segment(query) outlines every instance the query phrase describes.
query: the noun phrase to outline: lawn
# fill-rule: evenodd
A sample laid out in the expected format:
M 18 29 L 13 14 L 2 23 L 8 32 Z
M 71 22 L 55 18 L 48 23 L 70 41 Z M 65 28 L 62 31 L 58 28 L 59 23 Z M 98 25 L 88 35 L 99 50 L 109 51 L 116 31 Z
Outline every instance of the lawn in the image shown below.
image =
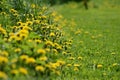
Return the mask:
M 76 24 L 76 26 L 74 27 L 69 27 L 69 26 L 64 29 L 66 33 L 66 35 L 73 39 L 73 45 L 71 49 L 72 53 L 73 53 L 71 56 L 76 58 L 72 61 L 69 62 L 71 62 L 80 64 L 80 70 L 77 72 L 72 72 L 68 71 L 70 75 L 68 80 L 72 79 L 75 80 L 111 80 L 109 79 L 115 80 L 119 80 L 120 70 L 120 36 L 119 38 L 120 30 L 120 15 L 119 6 L 114 5 L 114 7 L 110 6 L 111 5 L 107 6 L 106 5 L 102 6 L 102 5 L 97 8 L 94 8 L 90 6 L 93 4 L 89 3 L 90 7 L 88 10 L 84 10 L 86 9 L 79 7 L 82 5 L 81 4 L 74 3 L 65 4 L 61 6 L 55 6 L 55 9 L 60 13 L 68 20 L 74 21 Z M 67 80 L 68 76 L 69 75 L 66 75 L 64 80 Z M 82 57 L 81 61 L 77 59 L 80 57 Z

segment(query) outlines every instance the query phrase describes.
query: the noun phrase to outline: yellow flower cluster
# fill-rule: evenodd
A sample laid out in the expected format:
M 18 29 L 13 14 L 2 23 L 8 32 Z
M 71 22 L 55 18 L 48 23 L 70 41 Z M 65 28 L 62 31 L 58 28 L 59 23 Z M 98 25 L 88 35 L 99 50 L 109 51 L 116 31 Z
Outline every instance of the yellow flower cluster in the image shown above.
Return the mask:
M 47 52 L 43 49 L 38 49 L 37 52 L 39 54 L 45 54 Z
M 1 51 L 0 49 L 0 56 L 3 56 L 8 57 L 9 55 L 10 54 L 6 51 Z
M 7 80 L 7 74 L 1 71 L 0 72 L 0 79 L 3 78 L 1 79 Z
M 7 34 L 6 30 L 2 28 L 1 23 L 0 25 L 0 33 L 5 35 L 6 34 Z
M 45 68 L 42 66 L 36 66 L 35 69 L 37 71 L 44 72 Z
M 24 75 L 27 75 L 28 73 L 27 69 L 23 68 L 25 67 L 20 67 L 19 69 L 15 69 L 11 70 L 11 74 L 16 75 L 20 74 L 20 73 Z
M 19 68 L 19 72 L 25 75 L 29 73 L 28 72 L 25 68 L 21 67 Z
M 8 58 L 3 56 L 0 56 L 0 65 L 3 64 L 9 63 L 8 62 Z
M 63 34 L 61 30 L 62 26 L 61 28 L 62 25 L 59 25 L 59 22 L 62 18 L 62 16 L 57 14 L 56 12 L 46 14 L 46 13 L 48 10 L 49 9 L 45 6 L 41 7 L 33 3 L 31 4 L 29 4 L 30 9 L 29 13 L 21 13 L 19 10 L 11 8 L 9 9 L 9 13 L 5 12 L 0 13 L 0 15 L 7 17 L 6 21 L 11 21 L 5 24 L 0 24 L 0 41 L 1 39 L 0 46 L 0 78 L 6 79 L 8 74 L 9 77 L 22 74 L 25 75 L 27 75 L 32 74 L 30 75 L 34 76 L 34 74 L 42 73 L 44 75 L 45 73 L 45 75 L 49 73 L 54 73 L 58 75 L 60 75 L 60 68 L 62 68 L 66 65 L 66 61 L 63 61 L 62 57 L 66 57 L 62 54 L 63 52 L 67 53 L 68 47 L 72 45 L 71 41 L 62 38 L 63 36 Z M 6 74 L 6 69 L 11 72 L 7 72 Z M 34 13 L 36 9 L 37 11 L 38 12 Z M 33 73 L 29 73 L 32 71 L 33 71 Z M 40 76 L 42 75 L 40 74 L 39 74 Z M 5 25 L 6 27 L 3 26 Z M 1 67 L 2 65 L 2 69 Z
M 14 31 L 14 34 L 13 32 L 9 33 L 9 37 L 10 36 L 8 40 L 9 41 L 15 40 L 20 41 L 28 37 L 30 29 L 31 30 L 33 29 L 31 28 L 27 25 L 31 25 L 33 23 L 29 21 L 28 23 L 28 21 L 26 23 L 18 22 L 17 21 L 18 26 L 14 26 L 12 27 Z

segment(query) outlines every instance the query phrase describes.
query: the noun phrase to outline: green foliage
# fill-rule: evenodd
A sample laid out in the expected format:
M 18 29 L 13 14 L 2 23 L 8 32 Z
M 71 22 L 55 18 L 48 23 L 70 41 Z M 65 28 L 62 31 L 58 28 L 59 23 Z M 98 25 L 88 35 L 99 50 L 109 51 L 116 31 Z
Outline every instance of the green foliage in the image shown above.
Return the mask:
M 62 16 L 57 14 L 58 13 L 52 11 L 46 6 L 41 3 L 39 5 L 39 0 L 34 1 L 32 0 L 27 1 L 23 0 L 3 0 L 5 1 L 1 1 L 3 7 L 1 8 L 0 17 L 0 65 L 0 79 L 11 79 L 15 80 L 19 77 L 28 78 L 34 77 L 32 78 L 40 78 L 44 79 L 48 78 L 49 79 L 53 77 L 57 76 L 61 74 L 61 69 L 65 67 L 66 61 L 62 60 L 65 58 L 62 54 L 62 53 L 67 51 L 70 46 L 71 42 L 68 41 L 66 37 L 65 39 L 61 29 L 63 25 L 64 24 L 60 24 L 62 20 Z M 70 44 L 65 44 L 68 43 Z

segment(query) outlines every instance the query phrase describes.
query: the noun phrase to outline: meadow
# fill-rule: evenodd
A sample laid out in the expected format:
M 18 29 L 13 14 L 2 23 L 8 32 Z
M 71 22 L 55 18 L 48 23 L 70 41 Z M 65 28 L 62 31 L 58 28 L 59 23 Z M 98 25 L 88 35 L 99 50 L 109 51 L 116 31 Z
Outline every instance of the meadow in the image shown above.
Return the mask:
M 119 8 L 120 0 L 110 0 L 112 1 L 107 0 L 101 1 L 103 0 L 92 0 L 88 3 L 89 9 L 87 10 L 83 7 L 82 3 L 71 2 L 69 3 L 59 5 L 55 5 L 51 7 L 43 4 L 38 4 L 37 0 L 35 1 L 30 0 L 28 1 L 23 1 L 24 4 L 19 4 L 20 2 L 5 0 L 6 1 L 1 1 L 2 7 L 0 14 L 0 80 L 28 80 L 26 79 L 33 80 L 119 80 L 120 72 L 120 36 L 119 38 L 120 30 L 120 13 Z M 19 5 L 12 5 L 17 4 Z M 21 1 L 23 0 L 18 0 Z
M 94 8 L 92 1 L 89 4 L 90 7 L 89 10 L 85 10 L 82 6 L 82 10 L 81 8 L 81 4 L 73 3 L 75 2 L 62 6 L 58 6 L 60 7 L 55 9 L 59 12 L 69 20 L 71 19 L 72 20 L 76 23 L 76 27 L 72 27 L 71 30 L 69 27 L 66 29 L 65 30 L 69 37 L 73 38 L 73 44 L 72 49 L 71 49 L 73 53 L 72 56 L 76 59 L 72 61 L 81 65 L 80 67 L 80 71 L 77 73 L 76 71 L 75 74 L 77 74 L 72 77 L 76 80 L 118 80 L 119 80 L 120 70 L 119 66 L 120 66 L 119 62 L 120 60 L 120 53 L 119 55 L 120 49 L 120 36 L 119 38 L 120 30 L 120 26 L 119 28 L 120 22 L 120 11 L 118 10 L 120 6 L 116 6 L 118 5 L 113 3 L 110 5 L 109 0 L 108 2 L 100 3 L 98 4 L 101 6 L 95 7 Z M 77 60 L 80 55 L 82 58 L 82 60 Z M 96 5 L 98 2 L 93 1 Z M 115 5 L 114 6 L 114 7 L 111 6 Z M 99 1 L 101 0 L 97 0 Z

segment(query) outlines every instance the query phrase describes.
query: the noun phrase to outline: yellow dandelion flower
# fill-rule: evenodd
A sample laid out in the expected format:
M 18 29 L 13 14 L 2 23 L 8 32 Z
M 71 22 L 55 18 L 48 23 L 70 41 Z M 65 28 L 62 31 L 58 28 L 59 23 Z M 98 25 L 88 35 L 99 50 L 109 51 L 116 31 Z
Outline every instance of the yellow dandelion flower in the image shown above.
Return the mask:
M 108 74 L 104 72 L 103 75 L 106 76 Z
M 58 63 L 51 63 L 51 61 L 47 67 L 49 67 L 51 69 L 55 69 L 59 66 L 61 65 Z
M 58 50 L 62 50 L 62 47 L 60 45 L 56 47 Z
M 51 37 L 54 37 L 55 35 L 52 31 L 50 34 Z
M 97 67 L 98 68 L 102 68 L 104 66 L 102 64 L 98 64 Z
M 14 9 L 10 9 L 10 12 L 15 13 L 16 13 L 18 12 Z
M 67 52 L 63 51 L 62 54 L 64 55 L 69 54 Z
M 15 40 L 18 41 L 22 41 L 22 39 L 23 38 L 19 37 L 16 36 Z
M 16 13 L 12 15 L 16 16 L 14 17 L 18 17 L 20 15 Z
M 51 67 L 50 64 L 45 64 L 45 67 L 50 68 Z
M 65 61 L 59 60 L 56 62 L 60 64 L 60 65 L 64 65 L 65 63 Z
M 118 65 L 118 63 L 113 63 L 112 65 L 113 67 Z
M 0 51 L 0 55 L 2 55 L 6 57 L 9 55 L 7 51 Z
M 54 63 L 53 62 L 53 66 L 54 66 L 58 67 L 62 65 L 58 62 Z
M 44 15 L 40 17 L 43 19 L 46 19 L 48 17 Z
M 47 57 L 45 56 L 43 56 L 38 59 L 41 61 L 46 61 L 47 59 Z
M 76 34 L 80 34 L 81 32 L 81 30 L 79 30 L 74 33 Z
M 54 43 L 55 48 L 56 47 L 60 45 L 58 43 Z
M 53 64 L 48 68 L 52 69 L 56 69 L 58 67 L 54 64 Z
M 3 39 L 6 43 L 8 40 L 8 38 L 3 38 Z
M 20 60 L 26 61 L 28 59 L 28 55 L 21 55 L 20 58 Z
M 77 64 L 74 64 L 74 67 L 79 67 L 81 65 Z
M 1 78 L 7 80 L 7 74 L 1 71 L 0 72 L 0 80 Z
M 36 66 L 35 69 L 37 71 L 44 72 L 45 68 L 44 67 L 39 65 L 40 66 Z
M 35 42 L 39 44 L 39 43 L 43 42 L 39 39 L 35 39 Z
M 1 52 L 4 53 L 2 54 L 6 56 L 6 57 L 10 54 L 6 51 Z
M 39 54 L 46 54 L 46 53 L 45 49 L 38 49 L 37 52 Z
M 78 67 L 74 67 L 74 71 L 79 71 Z
M 78 60 L 82 60 L 84 58 L 80 56 L 79 55 Z
M 12 31 L 11 33 L 10 31 L 9 36 L 14 36 L 15 35 Z
M 5 56 L 0 56 L 0 64 L 4 64 L 8 63 L 8 58 L 4 57 Z
M 23 30 L 31 30 L 33 29 L 27 26 L 23 26 L 22 29 Z
M 17 39 L 16 38 L 15 34 L 14 36 L 9 36 L 11 37 L 7 40 L 10 41 Z
M 26 22 L 28 26 L 32 25 L 34 23 L 32 21 L 28 21 Z
M 17 53 L 21 52 L 21 49 L 20 48 L 17 48 L 13 51 Z
M 48 48 L 44 49 L 48 52 L 50 52 L 50 49 Z
M 50 46 L 54 46 L 53 42 L 49 41 L 46 41 L 45 44 L 49 46 L 50 44 Z
M 68 67 L 71 67 L 73 65 L 71 64 L 67 64 Z
M 26 34 L 21 34 L 20 37 L 20 39 L 23 39 L 28 37 L 28 35 Z
M 40 22 L 40 20 L 34 20 L 35 25 L 36 24 L 39 24 Z
M 55 54 L 57 55 L 58 51 L 56 49 L 52 49 Z
M 32 57 L 28 58 L 27 57 L 26 63 L 28 64 L 31 63 L 29 64 L 34 63 L 37 61 Z
M 43 6 L 42 9 L 45 10 L 48 8 L 45 6 Z
M 26 69 L 22 67 L 20 67 L 19 70 L 19 72 L 25 75 L 29 74 L 28 73 L 27 69 Z
M 20 72 L 19 71 L 15 69 L 13 70 L 11 70 L 11 74 L 16 75 Z
M 20 27 L 16 26 L 13 26 L 10 28 L 14 29 L 18 29 Z M 13 34 L 15 33 L 10 32 L 9 35 Z
M 1 12 L 0 14 L 5 15 L 6 15 L 6 12 Z
M 21 26 L 23 23 L 21 22 L 17 22 L 17 25 Z
M 7 34 L 6 30 L 1 27 L 0 28 L 0 33 L 5 34 Z
M 35 4 L 31 4 L 31 8 L 35 8 L 37 6 Z
M 23 29 L 19 31 L 19 34 L 24 34 L 28 35 L 29 34 L 28 30 Z

